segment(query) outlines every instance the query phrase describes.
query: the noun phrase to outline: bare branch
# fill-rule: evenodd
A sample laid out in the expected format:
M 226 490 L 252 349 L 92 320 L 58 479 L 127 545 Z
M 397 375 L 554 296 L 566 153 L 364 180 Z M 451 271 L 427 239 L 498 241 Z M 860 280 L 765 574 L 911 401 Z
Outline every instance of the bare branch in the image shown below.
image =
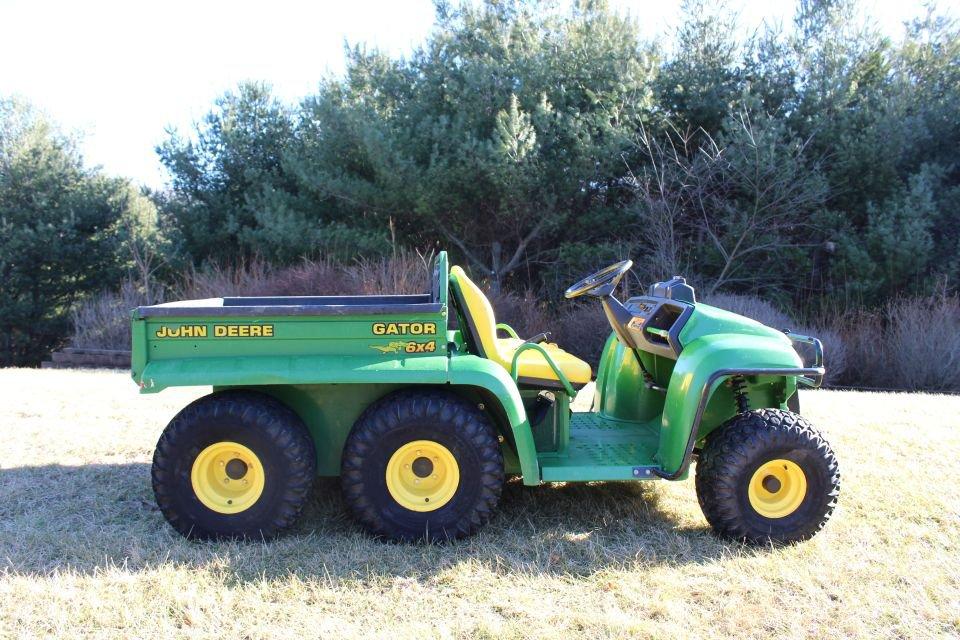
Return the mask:
M 476 257 L 472 251 L 456 236 L 445 229 L 442 230 L 445 236 L 459 248 L 470 262 L 482 270 L 484 274 L 488 275 L 492 273 L 492 271 L 483 261 Z

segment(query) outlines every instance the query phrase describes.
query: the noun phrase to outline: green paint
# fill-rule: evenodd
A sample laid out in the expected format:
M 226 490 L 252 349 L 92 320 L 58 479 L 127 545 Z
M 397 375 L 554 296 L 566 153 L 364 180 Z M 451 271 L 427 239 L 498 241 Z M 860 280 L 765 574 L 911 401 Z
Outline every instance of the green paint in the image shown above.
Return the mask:
M 670 378 L 663 414 L 657 458 L 663 469 L 671 473 L 680 466 L 702 390 L 712 373 L 720 369 L 736 367 L 752 368 L 773 367 L 789 368 L 801 366 L 800 358 L 791 347 L 788 339 L 782 334 L 774 334 L 769 337 L 733 334 L 704 335 L 685 345 Z M 724 379 L 716 382 L 697 436 L 702 438 L 735 414 L 736 406 L 732 392 L 723 387 Z M 765 376 L 747 380 L 752 409 L 766 406 L 779 407 L 780 402 L 771 402 L 769 387 L 778 384 L 782 387 L 783 377 Z

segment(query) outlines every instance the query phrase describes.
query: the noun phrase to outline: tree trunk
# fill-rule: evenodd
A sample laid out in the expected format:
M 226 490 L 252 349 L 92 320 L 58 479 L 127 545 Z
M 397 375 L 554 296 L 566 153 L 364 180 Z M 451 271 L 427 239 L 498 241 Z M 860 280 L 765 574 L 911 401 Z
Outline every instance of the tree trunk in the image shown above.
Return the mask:
M 501 291 L 501 255 L 502 249 L 501 244 L 497 241 L 493 241 L 491 248 L 491 270 L 489 275 L 491 279 L 490 286 L 491 293 L 495 295 L 499 295 Z

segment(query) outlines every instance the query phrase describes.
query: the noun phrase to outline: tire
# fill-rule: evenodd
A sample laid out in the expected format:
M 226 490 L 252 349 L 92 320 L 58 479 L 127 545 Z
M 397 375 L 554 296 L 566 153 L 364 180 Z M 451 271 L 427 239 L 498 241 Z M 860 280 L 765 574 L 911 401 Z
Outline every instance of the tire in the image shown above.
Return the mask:
M 503 460 L 495 430 L 489 418 L 473 404 L 455 395 L 432 390 L 418 390 L 393 393 L 370 406 L 355 423 L 345 445 L 342 460 L 341 483 L 344 499 L 355 518 L 372 536 L 393 541 L 444 541 L 458 539 L 471 535 L 488 522 L 499 500 L 504 482 Z M 454 472 L 459 479 L 452 483 Z
M 157 504 L 167 521 L 184 537 L 196 539 L 266 539 L 274 537 L 295 522 L 307 498 L 316 473 L 316 457 L 314 445 L 304 424 L 292 410 L 270 396 L 249 391 L 225 391 L 200 398 L 180 411 L 167 426 L 158 442 L 153 458 L 152 482 Z
M 737 415 L 708 436 L 696 470 L 696 490 L 702 511 L 714 531 L 722 537 L 755 544 L 773 543 L 788 544 L 808 539 L 820 531 L 829 519 L 837 503 L 840 477 L 837 460 L 828 443 L 803 417 L 792 412 L 775 409 L 761 409 Z

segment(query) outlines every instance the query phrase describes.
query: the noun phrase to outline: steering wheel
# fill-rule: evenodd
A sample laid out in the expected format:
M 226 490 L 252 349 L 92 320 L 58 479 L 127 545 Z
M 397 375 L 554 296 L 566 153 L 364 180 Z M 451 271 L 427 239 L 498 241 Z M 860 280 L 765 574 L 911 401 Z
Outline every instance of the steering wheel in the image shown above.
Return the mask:
M 633 264 L 631 260 L 624 260 L 601 270 L 585 278 L 568 288 L 565 292 L 565 297 L 569 299 L 578 297 L 586 294 L 599 295 L 604 295 L 609 292 L 597 293 L 593 293 L 600 289 L 610 285 L 610 292 L 615 287 L 626 272 L 631 268 Z

